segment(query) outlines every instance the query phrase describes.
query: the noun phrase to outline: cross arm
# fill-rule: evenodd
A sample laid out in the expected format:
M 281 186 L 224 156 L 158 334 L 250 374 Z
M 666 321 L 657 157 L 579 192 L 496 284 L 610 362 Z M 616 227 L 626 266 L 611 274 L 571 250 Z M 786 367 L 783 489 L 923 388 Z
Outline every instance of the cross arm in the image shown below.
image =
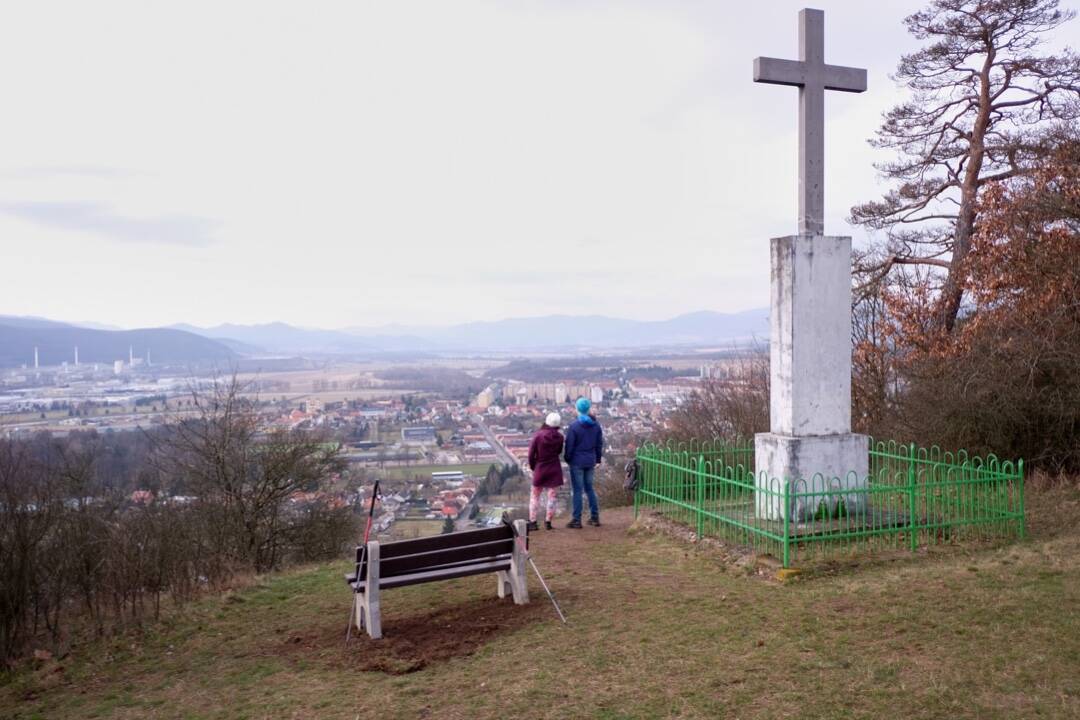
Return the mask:
M 824 87 L 828 90 L 856 93 L 861 93 L 867 91 L 867 70 L 858 68 L 840 66 L 826 65 L 824 69 Z
M 765 57 L 759 57 L 754 59 L 753 81 L 758 83 L 775 84 L 801 87 L 806 84 L 806 64 L 802 62 Z
M 806 86 L 811 77 L 814 67 L 805 62 L 765 57 L 759 57 L 754 60 L 753 82 L 801 87 Z M 846 92 L 861 93 L 867 89 L 867 71 L 864 69 L 830 65 L 819 66 L 821 73 L 821 81 L 825 89 Z

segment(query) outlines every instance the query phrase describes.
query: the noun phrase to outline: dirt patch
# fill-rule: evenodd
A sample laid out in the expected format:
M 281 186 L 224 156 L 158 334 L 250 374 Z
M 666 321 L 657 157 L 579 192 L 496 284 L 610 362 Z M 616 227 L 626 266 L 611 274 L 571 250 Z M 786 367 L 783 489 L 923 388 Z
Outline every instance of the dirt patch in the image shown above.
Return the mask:
M 280 651 L 287 656 L 322 660 L 337 665 L 344 664 L 362 671 L 376 671 L 397 675 L 415 672 L 437 663 L 472 654 L 494 639 L 532 623 L 548 619 L 547 599 L 534 597 L 530 603 L 522 606 L 514 605 L 511 599 L 481 599 L 444 606 L 426 613 L 383 616 L 383 639 L 374 640 L 354 629 L 348 648 L 344 647 L 344 628 L 341 622 L 329 623 L 310 632 L 291 632 L 281 644 Z M 338 652 L 327 653 L 328 648 L 339 648 Z

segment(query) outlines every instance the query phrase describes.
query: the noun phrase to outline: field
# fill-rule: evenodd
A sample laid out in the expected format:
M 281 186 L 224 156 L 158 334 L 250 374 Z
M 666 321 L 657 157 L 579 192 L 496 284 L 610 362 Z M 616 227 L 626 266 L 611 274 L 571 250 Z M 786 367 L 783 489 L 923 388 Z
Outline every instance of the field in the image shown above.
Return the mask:
M 410 479 L 417 475 L 429 480 L 431 472 L 460 471 L 466 474 L 481 477 L 485 476 L 492 463 L 484 463 L 482 464 L 434 465 L 421 465 L 399 466 L 379 468 L 375 470 L 379 476 L 388 480 L 393 479 L 397 480 Z
M 477 577 L 386 591 L 382 596 L 384 640 L 343 642 L 350 600 L 341 578 L 345 561 L 257 579 L 245 589 L 197 602 L 152 631 L 81 645 L 68 658 L 41 660 L 6 677 L 0 685 L 0 718 L 33 718 L 560 718 L 1074 718 L 1080 716 L 1080 543 L 1080 490 L 1058 488 L 1029 494 L 1030 538 L 1021 544 L 892 555 L 822 566 L 785 582 L 777 581 L 775 566 L 738 559 L 740 554 L 691 545 L 668 534 L 633 526 L 629 510 L 604 512 L 604 527 L 537 533 L 532 544 L 537 561 L 570 620 L 562 627 L 534 577 L 530 576 L 531 603 L 521 608 L 495 598 L 493 577 Z
M 396 398 L 412 389 L 399 383 L 380 381 L 376 377 L 379 372 L 403 366 L 399 363 L 385 362 L 335 362 L 325 367 L 316 369 L 267 371 L 258 373 L 242 373 L 239 379 L 244 382 L 259 381 L 269 387 L 258 394 L 265 399 L 273 397 L 297 398 L 311 396 L 323 400 Z M 408 363 L 409 367 L 455 369 L 478 375 L 500 363 L 494 361 L 475 359 L 429 359 L 422 362 Z M 288 389 L 268 389 L 277 384 Z
M 409 519 L 397 520 L 392 527 L 391 534 L 395 539 L 408 539 L 441 534 L 445 521 L 441 518 L 436 520 L 420 519 Z

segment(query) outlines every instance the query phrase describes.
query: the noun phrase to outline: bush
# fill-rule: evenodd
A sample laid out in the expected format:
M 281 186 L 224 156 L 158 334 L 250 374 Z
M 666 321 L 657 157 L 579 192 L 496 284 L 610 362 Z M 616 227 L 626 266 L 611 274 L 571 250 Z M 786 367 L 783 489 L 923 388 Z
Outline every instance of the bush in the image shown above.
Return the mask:
M 626 463 L 634 456 L 630 453 L 625 454 L 606 452 L 603 462 L 597 470 L 594 480 L 594 488 L 602 509 L 625 506 L 633 503 L 633 494 L 625 490 L 623 486 L 625 479 L 624 469 Z

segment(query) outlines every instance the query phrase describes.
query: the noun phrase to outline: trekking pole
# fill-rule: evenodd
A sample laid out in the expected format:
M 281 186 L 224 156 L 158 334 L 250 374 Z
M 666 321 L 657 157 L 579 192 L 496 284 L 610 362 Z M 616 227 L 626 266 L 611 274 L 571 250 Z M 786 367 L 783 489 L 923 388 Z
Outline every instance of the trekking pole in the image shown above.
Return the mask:
M 553 605 L 558 615 L 563 623 L 568 623 L 553 594 L 549 588 L 528 550 L 527 543 L 518 533 L 516 529 L 505 512 L 501 520 L 511 528 L 517 542 L 519 542 L 525 556 Z
M 361 579 L 359 575 L 362 568 L 363 564 L 372 524 L 375 502 L 379 492 L 379 480 L 376 480 L 374 485 L 367 518 L 359 560 L 357 564 L 357 584 Z M 347 645 L 351 637 L 351 630 L 355 615 L 357 600 L 355 588 L 353 598 L 345 641 Z

